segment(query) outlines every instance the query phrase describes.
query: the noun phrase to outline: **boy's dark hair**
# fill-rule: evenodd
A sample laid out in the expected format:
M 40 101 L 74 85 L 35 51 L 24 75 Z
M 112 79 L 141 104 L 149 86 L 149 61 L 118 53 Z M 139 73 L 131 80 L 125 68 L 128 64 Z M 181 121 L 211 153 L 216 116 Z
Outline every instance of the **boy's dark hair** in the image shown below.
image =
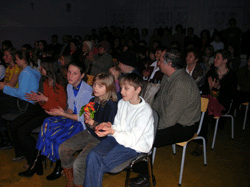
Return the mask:
M 134 87 L 136 89 L 140 87 L 142 88 L 143 84 L 143 80 L 142 77 L 135 73 L 130 73 L 121 78 L 120 83 L 120 85 L 124 84 L 126 82 L 130 85 Z

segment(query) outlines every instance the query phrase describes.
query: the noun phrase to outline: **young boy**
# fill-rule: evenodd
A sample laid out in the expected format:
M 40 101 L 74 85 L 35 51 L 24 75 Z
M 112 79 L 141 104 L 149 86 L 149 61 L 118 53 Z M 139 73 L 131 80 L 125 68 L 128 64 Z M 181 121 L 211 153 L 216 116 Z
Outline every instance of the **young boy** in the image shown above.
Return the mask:
M 142 80 L 139 75 L 132 73 L 123 77 L 120 82 L 121 88 L 122 100 L 119 101 L 118 106 L 118 110 L 113 125 L 110 123 L 102 123 L 94 130 L 99 137 L 109 136 L 91 150 L 86 159 L 86 170 L 85 174 L 84 187 L 102 187 L 102 182 L 103 174 L 110 171 L 117 166 L 140 153 L 145 153 L 149 152 L 152 146 L 154 137 L 154 128 L 153 124 L 154 122 L 152 108 L 139 95 L 142 88 Z

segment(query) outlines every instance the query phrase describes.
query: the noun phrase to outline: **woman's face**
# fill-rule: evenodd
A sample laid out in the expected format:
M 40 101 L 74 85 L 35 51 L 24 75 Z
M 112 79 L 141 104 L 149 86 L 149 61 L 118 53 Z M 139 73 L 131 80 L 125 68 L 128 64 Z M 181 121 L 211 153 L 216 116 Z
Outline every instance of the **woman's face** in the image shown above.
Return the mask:
M 25 64 L 25 60 L 24 59 L 20 59 L 18 55 L 15 55 L 16 61 L 15 59 L 16 64 L 20 67 L 23 67 Z
M 196 59 L 194 53 L 193 52 L 189 52 L 186 57 L 186 62 L 188 65 L 192 65 L 197 63 L 198 59 Z
M 43 50 L 44 48 L 44 46 L 42 42 L 39 42 L 39 46 L 38 46 L 40 50 Z
M 70 49 L 71 51 L 75 51 L 77 49 L 76 45 L 72 42 L 70 42 Z
M 82 75 L 79 68 L 79 67 L 73 65 L 69 65 L 68 69 L 67 76 L 68 83 L 75 87 L 77 87 L 77 86 L 81 81 L 84 76 L 84 72 Z
M 60 59 L 59 57 L 59 59 L 61 66 L 65 66 L 65 59 L 62 55 Z
M 13 62 L 13 59 L 10 53 L 8 52 L 10 51 L 4 51 L 4 55 L 3 58 L 6 64 L 11 64 L 9 63 Z
M 40 71 L 41 75 L 46 76 L 47 74 L 46 70 L 42 67 L 44 66 L 40 66 Z

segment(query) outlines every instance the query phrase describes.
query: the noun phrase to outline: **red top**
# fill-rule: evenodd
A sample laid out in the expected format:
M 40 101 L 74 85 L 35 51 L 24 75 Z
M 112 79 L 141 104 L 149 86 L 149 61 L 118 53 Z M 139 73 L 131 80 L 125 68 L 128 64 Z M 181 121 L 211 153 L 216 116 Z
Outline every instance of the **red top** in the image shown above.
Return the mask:
M 48 96 L 48 101 L 44 103 L 39 102 L 41 103 L 40 104 L 44 110 L 48 110 L 49 111 L 54 108 L 58 108 L 58 106 L 65 110 L 67 105 L 66 98 L 66 93 L 64 87 L 60 85 L 56 84 L 55 92 L 52 85 L 51 87 L 47 81 L 46 80 L 43 84 L 43 93 L 47 98 Z

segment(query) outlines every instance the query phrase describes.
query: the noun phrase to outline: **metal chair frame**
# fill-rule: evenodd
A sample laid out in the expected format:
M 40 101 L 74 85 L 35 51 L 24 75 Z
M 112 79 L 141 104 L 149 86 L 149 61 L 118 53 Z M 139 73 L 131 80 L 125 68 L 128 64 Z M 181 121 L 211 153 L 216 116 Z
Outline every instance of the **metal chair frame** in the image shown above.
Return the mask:
M 179 146 L 183 147 L 182 155 L 181 164 L 180 172 L 178 185 L 181 186 L 182 182 L 183 173 L 184 165 L 185 160 L 186 148 L 189 142 L 190 142 L 193 140 L 201 139 L 203 141 L 204 163 L 205 167 L 207 164 L 206 146 L 206 141 L 203 136 L 199 136 L 200 131 L 202 127 L 203 121 L 208 104 L 209 100 L 206 98 L 201 98 L 201 113 L 202 111 L 201 118 L 199 124 L 199 126 L 197 132 L 191 139 L 187 141 L 174 144 L 172 144 L 173 152 L 175 155 L 176 153 L 176 144 Z M 156 148 L 154 146 L 152 157 L 152 163 L 154 163 L 155 156 L 156 152 Z

